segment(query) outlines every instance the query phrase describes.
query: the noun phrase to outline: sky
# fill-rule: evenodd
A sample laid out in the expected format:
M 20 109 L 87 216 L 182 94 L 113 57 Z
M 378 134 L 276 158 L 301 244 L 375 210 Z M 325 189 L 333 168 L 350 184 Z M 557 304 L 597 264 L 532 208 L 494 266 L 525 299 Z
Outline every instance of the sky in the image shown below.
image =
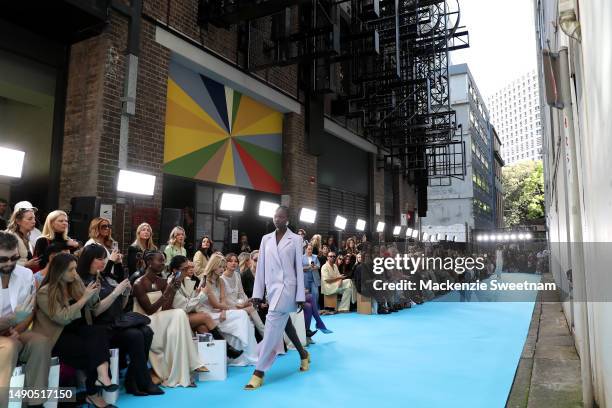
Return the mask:
M 535 29 L 533 11 L 533 0 L 458 0 L 461 8 L 461 25 L 466 26 L 469 32 L 470 48 L 462 50 L 451 52 L 451 64 L 467 63 L 471 72 L 482 95 L 487 98 L 510 82 L 523 74 L 536 68 L 536 50 Z M 449 7 L 456 8 L 456 0 L 448 0 Z

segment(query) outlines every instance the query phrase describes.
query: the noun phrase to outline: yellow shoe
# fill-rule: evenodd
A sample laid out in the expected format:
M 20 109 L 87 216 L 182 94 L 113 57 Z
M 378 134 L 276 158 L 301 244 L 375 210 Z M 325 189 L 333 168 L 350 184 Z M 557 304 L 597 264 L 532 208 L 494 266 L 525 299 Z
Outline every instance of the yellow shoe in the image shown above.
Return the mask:
M 301 359 L 300 366 L 299 370 L 303 372 L 309 370 L 309 366 L 311 359 L 310 353 L 307 353 L 307 357 L 303 359 Z
M 244 388 L 244 390 L 254 390 L 262 386 L 263 384 L 263 377 L 259 377 L 255 375 L 252 375 L 252 376 L 248 383 Z

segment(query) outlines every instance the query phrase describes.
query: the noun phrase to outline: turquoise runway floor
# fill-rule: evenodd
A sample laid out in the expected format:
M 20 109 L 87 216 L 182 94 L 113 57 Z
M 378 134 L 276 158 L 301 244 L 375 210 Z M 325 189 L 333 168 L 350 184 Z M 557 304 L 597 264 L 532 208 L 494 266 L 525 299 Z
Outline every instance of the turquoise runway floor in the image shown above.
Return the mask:
M 272 369 L 267 373 L 264 386 L 257 391 L 242 391 L 254 368 L 229 368 L 227 381 L 199 383 L 196 389 L 167 389 L 164 396 L 140 397 L 122 395 L 117 404 L 120 408 L 141 407 L 272 407 L 313 408 L 317 406 L 335 407 L 409 407 L 413 408 L 456 407 L 500 408 L 505 405 L 528 330 L 534 305 L 535 294 L 530 302 L 482 303 L 466 303 L 434 301 L 389 315 L 360 315 L 355 313 L 324 317 L 326 324 L 334 333 L 326 335 L 319 332 L 314 338 L 316 344 L 309 347 L 312 357 L 311 371 L 304 373 L 298 372 L 299 358 L 295 351 L 279 357 Z M 539 281 L 539 276 L 524 274 L 504 274 L 504 281 Z M 447 296 L 459 296 L 453 292 Z

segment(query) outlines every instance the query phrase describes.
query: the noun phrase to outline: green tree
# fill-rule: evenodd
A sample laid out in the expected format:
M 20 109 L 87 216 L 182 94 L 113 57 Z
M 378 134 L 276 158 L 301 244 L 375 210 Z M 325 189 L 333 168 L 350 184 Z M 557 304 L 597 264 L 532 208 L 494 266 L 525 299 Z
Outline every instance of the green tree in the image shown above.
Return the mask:
M 506 226 L 510 227 L 523 224 L 527 224 L 544 216 L 544 187 L 543 168 L 542 161 L 525 161 L 509 166 L 505 166 L 502 171 L 502 182 L 504 190 L 504 221 Z

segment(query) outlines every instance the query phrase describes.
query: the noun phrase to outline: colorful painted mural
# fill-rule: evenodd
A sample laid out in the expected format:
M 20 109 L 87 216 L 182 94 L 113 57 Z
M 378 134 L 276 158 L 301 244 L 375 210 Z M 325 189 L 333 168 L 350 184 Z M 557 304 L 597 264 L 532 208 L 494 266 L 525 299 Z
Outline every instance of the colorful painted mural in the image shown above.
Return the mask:
M 281 188 L 282 158 L 282 114 L 251 98 L 226 86 L 178 64 L 171 63 L 168 82 L 164 158 L 164 173 L 280 194 Z

